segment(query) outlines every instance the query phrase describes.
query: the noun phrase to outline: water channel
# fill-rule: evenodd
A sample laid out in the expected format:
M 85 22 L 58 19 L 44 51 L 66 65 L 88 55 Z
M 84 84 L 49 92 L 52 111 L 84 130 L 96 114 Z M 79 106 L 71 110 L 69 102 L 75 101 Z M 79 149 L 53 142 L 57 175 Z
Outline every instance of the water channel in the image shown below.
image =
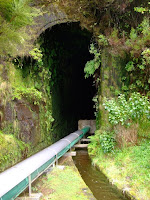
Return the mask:
M 74 162 L 80 173 L 83 179 L 86 184 L 90 189 L 97 200 L 128 200 L 130 199 L 126 197 L 119 191 L 109 183 L 105 175 L 93 166 L 90 159 L 87 151 L 85 150 L 79 150 L 78 149 L 77 154 L 73 159 L 74 159 Z

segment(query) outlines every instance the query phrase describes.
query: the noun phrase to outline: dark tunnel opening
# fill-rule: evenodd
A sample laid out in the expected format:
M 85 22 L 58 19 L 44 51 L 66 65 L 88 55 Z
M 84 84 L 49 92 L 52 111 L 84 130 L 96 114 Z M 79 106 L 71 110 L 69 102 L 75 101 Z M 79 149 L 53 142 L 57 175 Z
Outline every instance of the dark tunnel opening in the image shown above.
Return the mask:
M 44 53 L 44 61 L 45 65 L 48 65 L 51 71 L 51 81 L 52 103 L 52 110 L 55 121 L 53 125 L 53 135 L 56 139 L 64 136 L 78 129 L 78 120 L 83 119 L 95 119 L 94 113 L 95 111 L 93 107 L 94 105 L 92 99 L 96 93 L 96 89 L 93 85 L 93 78 L 85 79 L 84 68 L 87 61 L 93 58 L 89 52 L 89 48 L 90 42 L 92 35 L 86 30 L 82 30 L 78 23 L 70 23 L 68 24 L 62 24 L 53 26 L 51 29 L 47 29 L 41 36 L 42 44 L 42 50 Z

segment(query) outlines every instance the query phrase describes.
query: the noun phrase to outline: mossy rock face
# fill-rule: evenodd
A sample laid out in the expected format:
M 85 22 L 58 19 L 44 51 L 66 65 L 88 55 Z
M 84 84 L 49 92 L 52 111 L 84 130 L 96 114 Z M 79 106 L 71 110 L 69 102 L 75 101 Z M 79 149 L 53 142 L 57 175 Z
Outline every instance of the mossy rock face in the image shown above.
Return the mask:
M 0 172 L 9 167 L 15 164 L 26 157 L 25 152 L 28 148 L 28 145 L 18 140 L 12 135 L 7 135 L 0 132 Z
M 34 101 L 31 101 L 32 97 L 32 92 L 31 94 L 29 93 L 30 98 L 29 100 L 26 96 L 25 98 L 21 97 L 20 92 L 18 96 L 21 98 L 20 100 L 14 97 L 18 91 L 18 88 L 24 88 L 24 91 L 28 91 L 28 87 L 29 86 L 25 85 L 25 81 L 22 77 L 20 70 L 16 70 L 14 66 L 10 65 L 9 67 L 10 71 L 8 71 L 6 66 L 3 66 L 3 71 L 5 71 L 5 77 L 1 74 L 2 81 L 0 85 L 1 94 L 0 97 L 0 128 L 7 134 L 13 134 L 18 138 L 23 141 L 27 143 L 31 142 L 34 146 L 35 145 L 39 142 L 37 138 L 39 137 L 39 107 L 38 105 L 34 105 Z
M 51 114 L 51 107 L 50 109 L 51 100 L 50 98 L 46 101 L 43 93 L 36 89 L 34 85 L 34 81 L 29 73 L 23 78 L 23 71 L 19 68 L 15 67 L 12 63 L 8 63 L 0 67 L 0 123 L 0 129 L 3 133 L 0 138 L 0 143 L 3 145 L 0 145 L 0 170 L 3 170 L 11 166 L 33 154 L 52 144 L 52 140 L 50 131 L 51 127 L 51 122 L 50 118 Z
M 7 134 L 15 134 L 16 137 L 27 143 L 33 142 L 32 143 L 33 145 L 37 144 L 39 142 L 36 137 L 38 134 L 39 136 L 39 107 L 36 105 L 34 105 L 24 100 L 19 100 L 15 99 L 14 101 L 8 101 L 7 100 L 6 105 L 1 105 L 0 109 L 1 113 L 0 124 L 1 129 Z
M 104 49 L 102 53 L 102 59 L 100 77 L 101 75 L 101 83 L 99 87 L 99 119 L 98 119 L 101 129 L 110 128 L 110 126 L 108 120 L 108 115 L 104 108 L 103 103 L 103 98 L 106 97 L 108 98 L 115 97 L 121 92 L 122 84 L 121 80 L 122 74 L 122 69 L 124 65 L 124 59 L 118 58 L 110 54 L 108 49 Z
M 23 141 L 27 143 L 31 142 L 34 145 L 38 143 L 39 142 L 37 139 L 38 135 L 40 134 L 39 131 L 39 107 L 36 105 L 31 104 L 23 100 L 15 100 L 15 104 L 14 108 L 16 115 L 17 116 L 15 116 L 18 122 L 18 126 L 20 134 L 19 133 L 19 138 Z

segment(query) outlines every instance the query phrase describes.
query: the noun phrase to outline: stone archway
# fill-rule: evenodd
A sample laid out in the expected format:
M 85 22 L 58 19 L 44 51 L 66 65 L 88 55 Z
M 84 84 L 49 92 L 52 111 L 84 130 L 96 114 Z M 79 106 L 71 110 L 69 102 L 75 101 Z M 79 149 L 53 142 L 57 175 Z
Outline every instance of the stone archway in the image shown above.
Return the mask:
M 65 23 L 73 22 L 77 22 L 79 20 L 73 19 L 71 19 L 63 10 L 58 7 L 58 5 L 54 4 L 49 4 L 47 8 L 46 6 L 46 9 L 42 10 L 42 8 L 40 8 L 42 15 L 39 16 L 34 19 L 34 26 L 33 24 L 30 28 L 29 26 L 30 32 L 33 36 L 33 41 L 34 41 L 39 37 L 41 33 L 43 33 L 46 29 L 51 28 L 56 25 L 58 24 Z

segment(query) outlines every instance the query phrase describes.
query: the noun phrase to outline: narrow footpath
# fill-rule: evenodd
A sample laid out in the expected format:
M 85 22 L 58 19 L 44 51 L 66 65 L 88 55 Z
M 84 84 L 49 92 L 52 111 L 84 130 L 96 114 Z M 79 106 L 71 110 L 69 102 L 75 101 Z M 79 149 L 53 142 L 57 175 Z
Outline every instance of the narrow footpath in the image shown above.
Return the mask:
M 57 200 L 61 200 L 59 199 L 66 200 L 96 200 L 89 188 L 87 186 L 82 179 L 72 159 L 72 157 L 68 156 L 70 157 L 62 157 L 59 161 L 59 165 L 50 171 L 41 176 L 38 180 L 33 183 L 32 188 L 32 192 L 37 193 L 42 193 L 43 195 L 41 199 L 42 200 L 50 200 L 48 199 Z M 27 196 L 27 193 L 24 192 L 21 196 Z

